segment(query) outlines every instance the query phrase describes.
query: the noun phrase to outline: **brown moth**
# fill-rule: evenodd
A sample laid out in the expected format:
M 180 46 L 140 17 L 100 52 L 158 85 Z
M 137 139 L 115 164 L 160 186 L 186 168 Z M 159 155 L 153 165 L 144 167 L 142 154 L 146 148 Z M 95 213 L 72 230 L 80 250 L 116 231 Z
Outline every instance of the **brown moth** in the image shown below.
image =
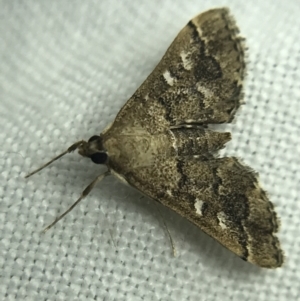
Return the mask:
M 231 122 L 242 101 L 242 86 L 245 73 L 245 54 L 244 41 L 239 35 L 239 31 L 227 8 L 221 8 L 207 11 L 195 17 L 182 29 L 154 70 L 118 113 L 114 122 L 98 136 L 93 136 L 87 141 L 76 142 L 63 153 L 26 177 L 30 176 L 64 155 L 78 149 L 80 155 L 90 158 L 93 162 L 106 165 L 109 170 L 96 178 L 83 192 L 79 199 L 64 213 L 55 220 L 46 230 L 52 226 L 75 207 L 77 203 L 89 193 L 96 184 L 109 174 L 113 175 L 186 218 L 220 243 L 243 259 L 259 266 L 267 268 L 281 267 L 283 260 L 283 255 L 278 238 L 274 235 L 278 230 L 278 221 L 272 205 L 263 189 L 259 185 L 257 174 L 234 157 L 219 158 L 215 155 L 231 138 L 230 132 L 218 132 L 208 129 L 207 125 Z

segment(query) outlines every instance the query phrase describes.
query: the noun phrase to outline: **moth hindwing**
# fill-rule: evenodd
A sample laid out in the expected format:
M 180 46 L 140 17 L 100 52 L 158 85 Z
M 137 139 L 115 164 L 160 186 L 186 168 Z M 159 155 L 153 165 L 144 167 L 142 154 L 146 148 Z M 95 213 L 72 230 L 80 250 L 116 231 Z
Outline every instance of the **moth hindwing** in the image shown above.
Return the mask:
M 76 142 L 63 153 L 46 164 L 42 168 L 48 165 L 66 153 L 71 152 L 78 148 L 81 155 L 91 158 L 94 163 L 106 164 L 108 171 L 95 179 L 84 191 L 76 203 L 50 225 L 47 229 L 53 225 L 76 205 L 105 176 L 111 173 L 148 196 L 175 211 L 186 218 L 220 243 L 243 259 L 259 266 L 269 268 L 281 267 L 283 260 L 283 256 L 278 239 L 274 234 L 278 229 L 278 221 L 272 204 L 258 182 L 257 175 L 235 157 L 218 158 L 214 155 L 232 138 L 229 132 L 216 132 L 208 129 L 207 125 L 231 122 L 242 101 L 242 85 L 245 73 L 244 42 L 234 21 L 226 7 L 207 11 L 195 17 L 182 29 L 171 45 L 158 65 L 141 86 L 121 109 L 112 125 L 99 135 L 91 137 L 88 142 L 82 141 Z

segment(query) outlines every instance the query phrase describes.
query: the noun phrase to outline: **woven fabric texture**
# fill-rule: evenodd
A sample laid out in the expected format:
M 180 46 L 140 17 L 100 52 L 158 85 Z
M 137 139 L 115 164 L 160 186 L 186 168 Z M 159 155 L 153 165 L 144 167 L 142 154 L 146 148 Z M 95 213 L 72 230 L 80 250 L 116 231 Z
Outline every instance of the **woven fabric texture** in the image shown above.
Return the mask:
M 61 300 L 134 300 L 247 301 L 300 300 L 300 204 L 299 199 L 300 171 L 300 38 L 300 0 L 272 1 L 179 1 L 174 0 L 158 1 L 81 1 L 77 0 L 63 1 L 9 1 L 1 0 L 0 5 L 0 124 L 1 128 L 0 167 L 1 176 L 0 195 L 0 300 L 52 301 Z M 222 154 L 237 156 L 260 173 L 261 185 L 267 190 L 281 220 L 280 238 L 286 257 L 286 262 L 282 268 L 275 270 L 264 270 L 243 261 L 181 217 L 158 205 L 112 177 L 106 178 L 69 214 L 45 235 L 40 231 L 77 199 L 84 188 L 105 169 L 75 154 L 67 155 L 38 174 L 26 180 L 24 175 L 64 150 L 74 142 L 100 133 L 153 69 L 179 31 L 192 17 L 207 9 L 226 5 L 230 7 L 248 47 L 248 73 L 245 85 L 245 104 L 239 111 L 233 124 L 226 125 L 225 129 L 231 131 L 233 138 Z M 164 222 L 172 235 L 177 254 L 174 258 Z

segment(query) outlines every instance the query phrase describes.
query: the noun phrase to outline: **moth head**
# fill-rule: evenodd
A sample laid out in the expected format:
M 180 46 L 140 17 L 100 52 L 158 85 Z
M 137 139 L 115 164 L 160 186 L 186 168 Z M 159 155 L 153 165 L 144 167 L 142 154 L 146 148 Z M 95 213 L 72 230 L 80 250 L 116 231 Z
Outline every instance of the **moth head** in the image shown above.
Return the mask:
M 108 161 L 108 156 L 105 150 L 104 150 L 101 137 L 97 135 L 93 135 L 86 143 L 86 141 L 82 141 L 82 142 L 78 147 L 78 153 L 83 156 L 86 157 L 90 158 L 94 163 L 99 164 L 106 164 Z
M 93 136 L 87 141 L 81 140 L 74 143 L 66 150 L 49 161 L 43 165 L 41 167 L 26 175 L 25 178 L 27 178 L 33 175 L 46 167 L 66 154 L 74 152 L 77 148 L 80 155 L 90 158 L 94 163 L 99 164 L 108 164 L 108 155 L 103 147 L 102 138 L 99 136 Z M 96 184 L 102 180 L 102 179 L 110 174 L 110 170 L 105 171 L 107 172 L 101 174 L 96 177 L 94 181 L 89 184 L 83 191 L 81 195 L 77 201 L 67 210 L 57 218 L 48 226 L 44 230 L 43 232 L 46 232 L 69 212 L 85 197 L 86 197 Z

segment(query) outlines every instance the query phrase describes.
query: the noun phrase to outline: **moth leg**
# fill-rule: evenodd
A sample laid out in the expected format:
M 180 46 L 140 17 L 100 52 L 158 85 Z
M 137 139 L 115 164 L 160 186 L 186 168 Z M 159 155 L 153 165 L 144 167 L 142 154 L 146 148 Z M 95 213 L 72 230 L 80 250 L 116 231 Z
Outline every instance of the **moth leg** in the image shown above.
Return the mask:
M 161 218 L 165 228 L 168 234 L 168 235 L 170 242 L 172 248 L 173 256 L 176 257 L 176 250 L 173 239 L 172 238 L 171 234 L 168 228 L 164 218 L 162 215 L 162 214 L 158 207 L 158 204 L 156 203 L 157 206 L 156 207 L 157 211 L 159 214 Z
M 27 178 L 38 172 L 48 166 L 52 163 L 60 158 L 66 154 L 75 151 L 84 141 L 82 140 L 77 142 L 76 142 L 73 144 L 65 151 L 48 162 L 39 168 L 30 173 L 25 176 L 25 178 Z
M 115 248 L 116 250 L 117 248 L 117 247 L 114 239 L 112 230 L 110 228 L 109 230 L 110 236 L 112 241 Z
M 43 234 L 44 233 L 54 226 L 55 224 L 71 211 L 72 211 L 75 206 L 84 198 L 89 194 L 96 184 L 97 184 L 107 176 L 110 175 L 110 171 L 109 170 L 104 173 L 96 177 L 83 191 L 81 195 L 76 202 L 67 209 L 64 213 L 59 216 L 49 225 L 43 230 Z

